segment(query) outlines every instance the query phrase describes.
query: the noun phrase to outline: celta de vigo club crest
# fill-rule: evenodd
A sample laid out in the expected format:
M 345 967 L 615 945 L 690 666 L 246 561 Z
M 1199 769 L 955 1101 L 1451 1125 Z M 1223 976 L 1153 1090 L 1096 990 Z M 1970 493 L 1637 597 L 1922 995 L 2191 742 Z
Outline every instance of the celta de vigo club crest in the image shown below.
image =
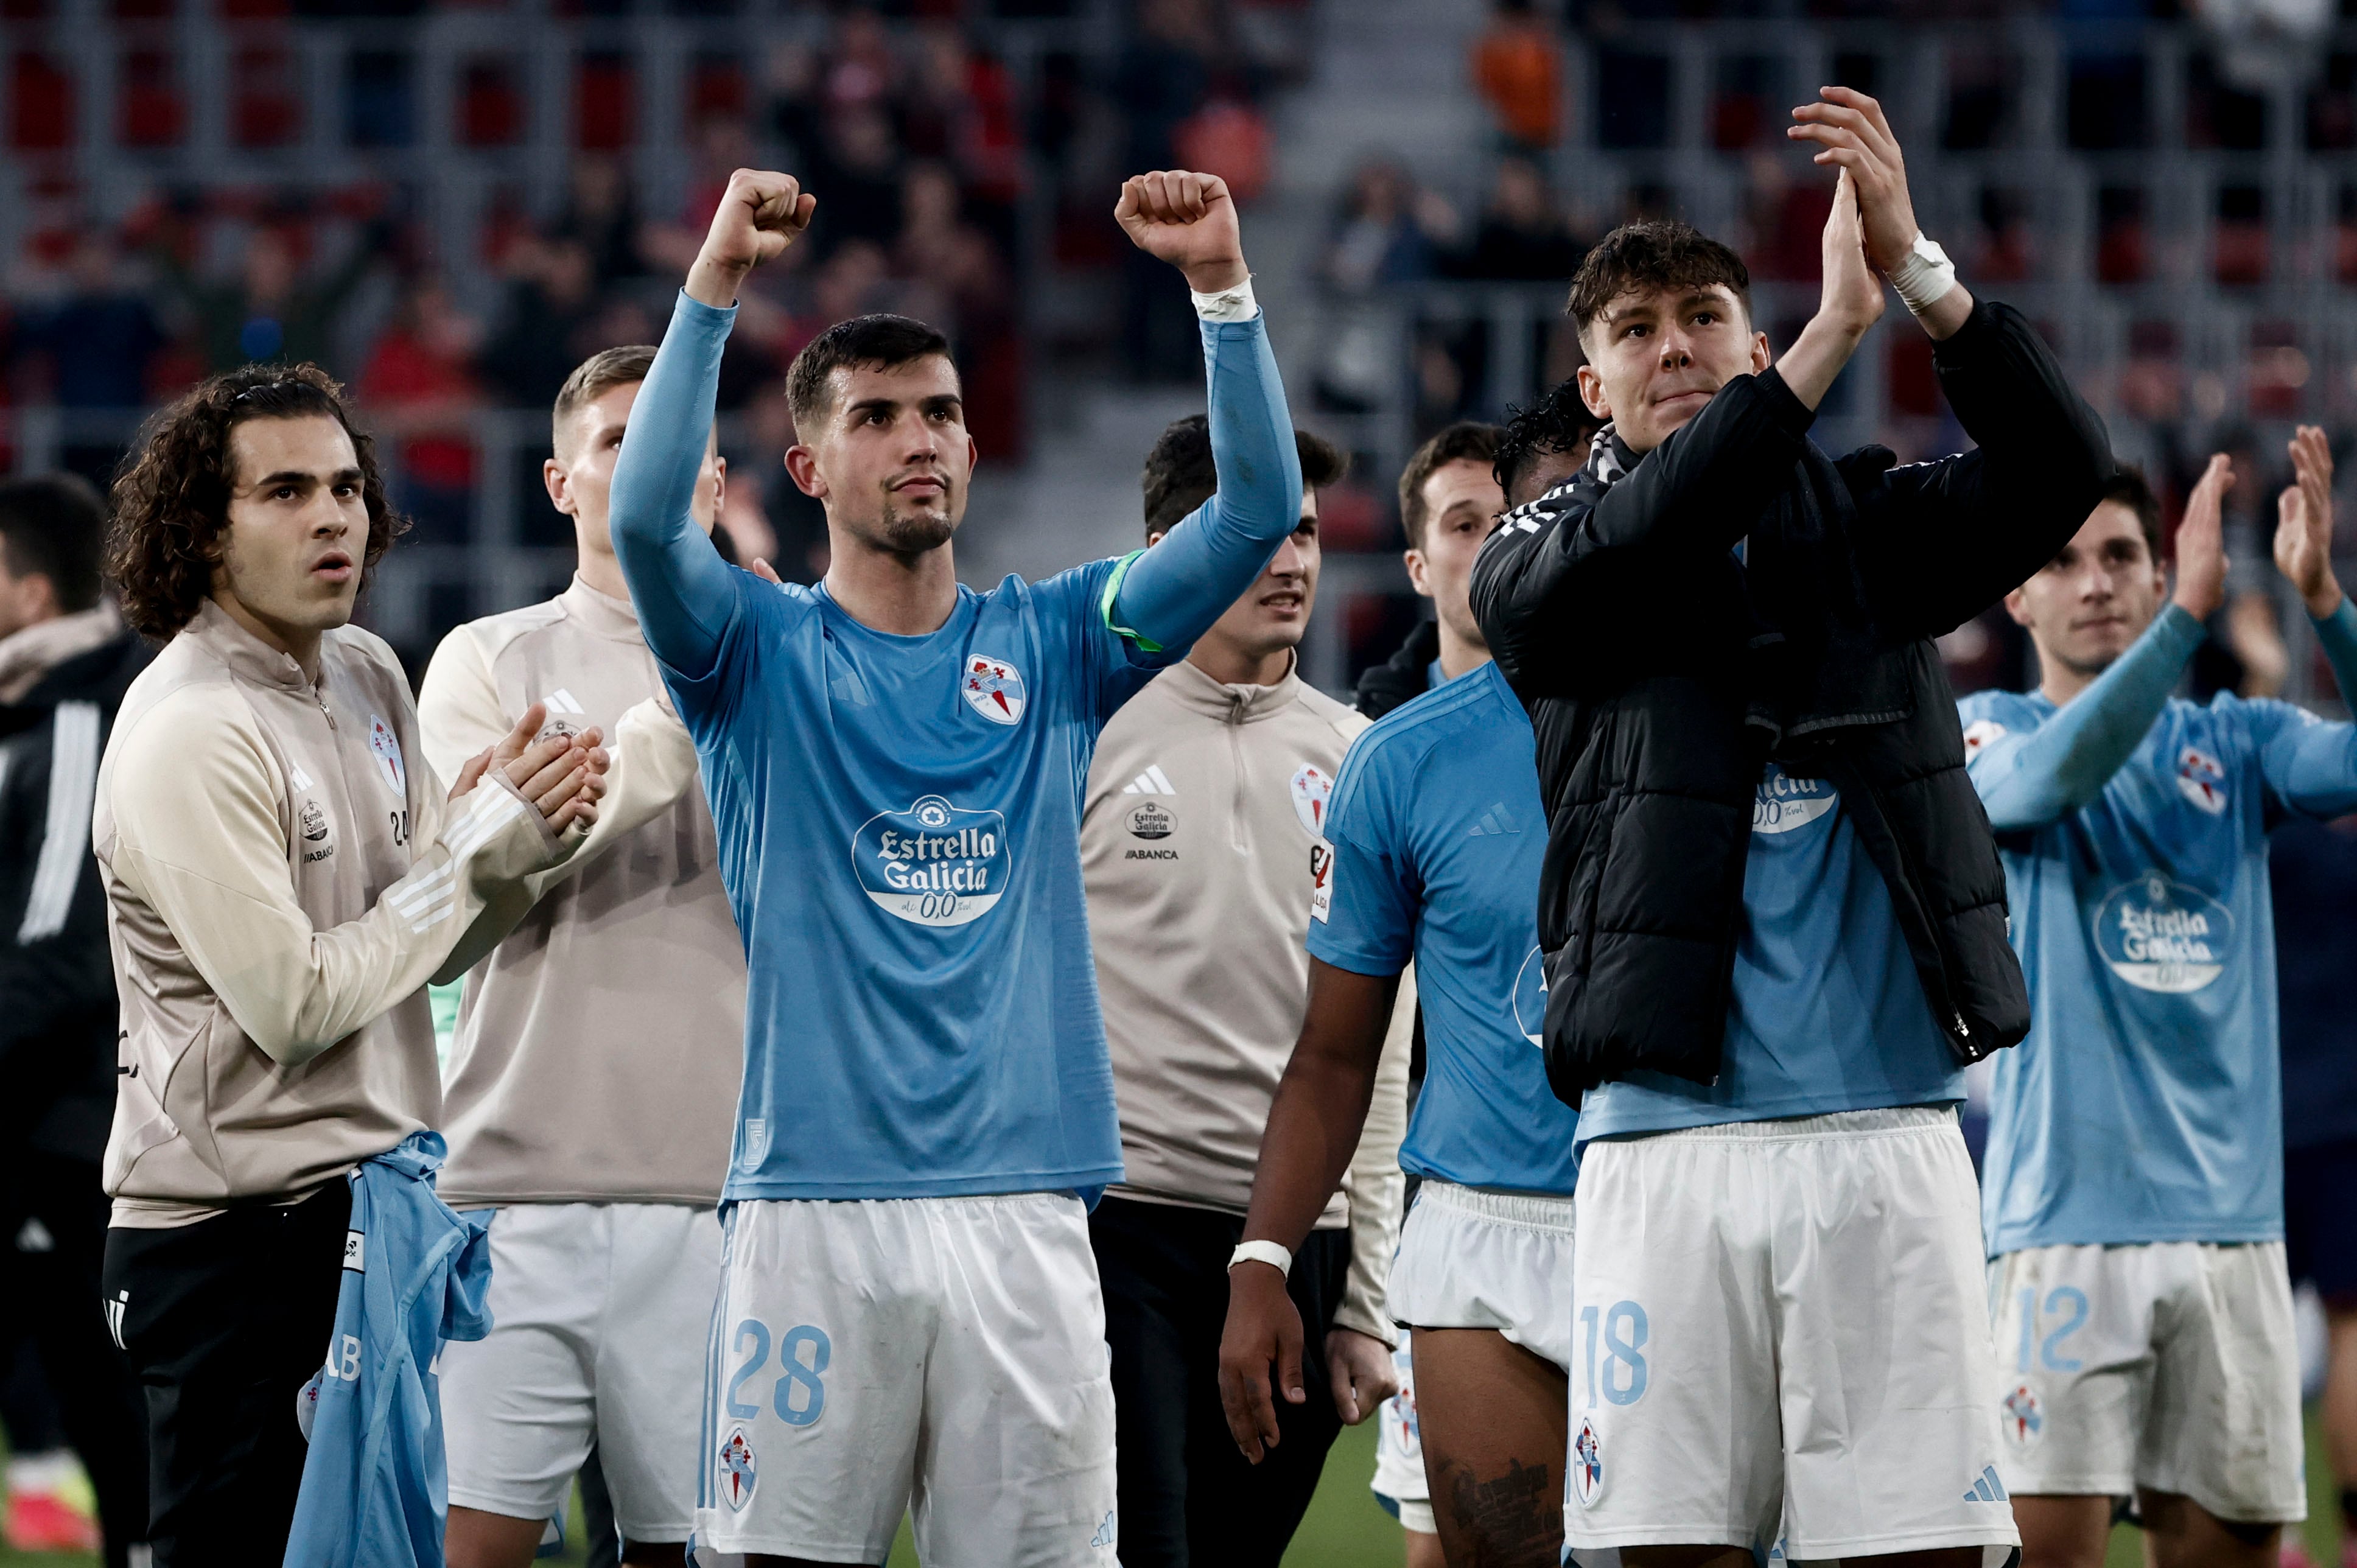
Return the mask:
M 987 655 L 970 653 L 965 658 L 960 677 L 960 692 L 967 704 L 985 719 L 1010 726 L 1019 721 L 1027 703 L 1027 690 L 1023 677 L 1012 663 Z

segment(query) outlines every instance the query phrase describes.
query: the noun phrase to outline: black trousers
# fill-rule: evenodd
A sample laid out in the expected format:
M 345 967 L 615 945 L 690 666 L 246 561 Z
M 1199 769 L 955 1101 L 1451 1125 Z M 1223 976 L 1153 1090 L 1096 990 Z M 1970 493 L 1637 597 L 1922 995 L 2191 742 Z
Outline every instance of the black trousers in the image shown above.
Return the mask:
M 0 1309 L 9 1316 L 7 1343 L 20 1332 L 36 1347 L 60 1430 L 90 1477 L 97 1502 L 108 1568 L 125 1568 L 131 1545 L 146 1539 L 148 1505 L 145 1414 L 129 1367 L 113 1342 L 99 1302 L 110 1203 L 101 1186 L 101 1168 L 93 1162 L 22 1149 L 11 1155 L 0 1195 Z
M 1228 1305 L 1227 1262 L 1242 1234 L 1242 1219 L 1206 1210 L 1106 1197 L 1091 1216 L 1092 1240 L 1103 1284 L 1116 1411 L 1120 1556 L 1125 1568 L 1238 1568 L 1277 1564 L 1308 1507 L 1340 1426 L 1325 1361 L 1325 1338 L 1343 1292 L 1349 1259 L 1347 1230 L 1315 1231 L 1296 1258 L 1288 1291 L 1304 1321 L 1303 1405 L 1276 1401 L 1282 1442 L 1257 1466 L 1245 1463 L 1228 1429 L 1218 1392 L 1218 1353 Z
M 213 1568 L 276 1563 L 284 1556 L 307 1446 L 297 1422 L 297 1396 L 325 1359 L 333 1326 L 350 1203 L 348 1183 L 338 1179 L 298 1205 L 242 1207 L 199 1223 L 169 1230 L 110 1229 L 107 1235 L 102 1291 L 145 1399 L 148 1426 L 150 1539 L 156 1568 Z

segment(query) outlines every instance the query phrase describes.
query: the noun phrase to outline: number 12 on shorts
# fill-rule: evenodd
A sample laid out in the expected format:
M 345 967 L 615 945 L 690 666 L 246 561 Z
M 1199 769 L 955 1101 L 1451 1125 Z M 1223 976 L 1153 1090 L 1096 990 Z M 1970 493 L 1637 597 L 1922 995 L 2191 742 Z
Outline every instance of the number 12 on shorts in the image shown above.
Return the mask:
M 1644 1394 L 1649 1378 L 1646 1359 L 1641 1352 L 1649 1338 L 1648 1316 L 1638 1303 L 1624 1300 L 1600 1311 L 1595 1305 L 1581 1308 L 1577 1316 L 1584 1332 L 1587 1408 L 1596 1408 L 1599 1391 L 1607 1402 L 1623 1406 L 1636 1403 Z M 1601 1383 L 1598 1379 L 1599 1325 L 1605 1355 Z
M 2024 1375 L 2033 1370 L 2033 1350 L 2045 1369 L 2072 1373 L 2082 1369 L 2083 1360 L 2060 1355 L 2061 1344 L 2085 1326 L 2089 1313 L 2089 1299 L 2077 1286 L 2063 1285 L 2053 1288 L 2046 1297 L 2045 1309 L 2050 1326 L 2041 1339 L 2038 1336 L 2040 1326 L 2036 1288 L 2022 1288 L 2018 1295 L 2019 1325 L 2018 1370 Z
M 791 1426 L 808 1426 L 817 1422 L 824 1412 L 825 1391 L 823 1378 L 831 1358 L 831 1342 L 823 1329 L 804 1324 L 787 1330 L 776 1346 L 781 1371 L 772 1388 L 770 1404 L 775 1414 Z M 748 1317 L 738 1323 L 732 1337 L 735 1352 L 746 1358 L 730 1377 L 726 1391 L 726 1407 L 728 1416 L 741 1420 L 758 1417 L 761 1407 L 741 1398 L 743 1387 L 768 1364 L 773 1339 L 768 1325 Z

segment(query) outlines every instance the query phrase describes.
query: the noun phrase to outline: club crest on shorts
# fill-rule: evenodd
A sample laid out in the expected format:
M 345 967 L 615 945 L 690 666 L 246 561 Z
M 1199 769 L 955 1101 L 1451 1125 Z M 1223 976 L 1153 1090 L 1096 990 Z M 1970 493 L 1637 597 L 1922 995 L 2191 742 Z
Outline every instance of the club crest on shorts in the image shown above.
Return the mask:
M 731 1510 L 740 1512 L 750 1503 L 758 1486 L 758 1460 L 744 1425 L 733 1425 L 717 1451 L 716 1482 L 719 1495 Z
M 1314 838 L 1324 838 L 1323 820 L 1333 782 L 1324 771 L 1314 765 L 1305 763 L 1293 774 L 1289 786 L 1292 801 L 1297 817 L 1305 830 Z
M 381 715 L 371 714 L 368 737 L 369 748 L 374 759 L 379 776 L 397 800 L 406 800 L 405 767 L 396 733 Z
M 1591 1418 L 1584 1418 L 1571 1444 L 1571 1486 L 1577 1501 L 1583 1509 L 1592 1507 L 1598 1498 L 1604 1485 L 1605 1475 L 1600 1439 Z
M 2228 803 L 2225 787 L 2225 769 L 2221 762 L 2198 748 L 2186 746 L 2180 749 L 2176 765 L 2177 787 L 2185 799 L 2209 815 L 2222 814 Z
M 2042 1436 L 2045 1423 L 2041 1402 L 2034 1389 L 2025 1382 L 2018 1384 L 2005 1396 L 2000 1408 L 2001 1427 L 2007 1443 L 2016 1449 L 2025 1451 L 2036 1446 Z
M 985 654 L 968 654 L 960 679 L 960 693 L 969 706 L 986 719 L 1009 726 L 1019 721 L 1027 703 L 1026 684 L 1019 671 L 1011 663 Z

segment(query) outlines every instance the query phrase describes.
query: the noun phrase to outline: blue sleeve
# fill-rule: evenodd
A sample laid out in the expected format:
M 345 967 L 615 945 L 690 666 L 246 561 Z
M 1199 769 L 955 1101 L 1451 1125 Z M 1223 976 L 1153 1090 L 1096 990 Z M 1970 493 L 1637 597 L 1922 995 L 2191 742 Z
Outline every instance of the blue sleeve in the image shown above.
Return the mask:
M 2258 743 L 2261 772 L 2269 791 L 2289 810 L 2313 818 L 2330 819 L 2357 810 L 2357 725 L 2326 722 L 2290 703 L 2248 702 L 2240 704 Z M 2357 692 L 2357 610 L 2345 597 L 2333 616 L 2313 623 L 2346 702 Z
M 1411 960 L 1421 900 L 1420 886 L 1381 770 L 1364 766 L 1373 759 L 1354 747 L 1338 779 L 1327 822 L 1327 837 L 1332 854 L 1322 907 L 1315 901 L 1306 945 L 1312 957 L 1351 972 L 1386 978 L 1399 974 Z
M 691 678 L 709 674 L 739 600 L 736 579 L 690 511 L 694 489 L 713 426 L 720 361 L 736 311 L 705 306 L 681 292 L 662 343 L 634 404 L 611 481 L 609 513 L 612 543 L 651 650 L 669 668 Z
M 2205 636 L 2201 622 L 2172 603 L 2096 682 L 2037 728 L 2022 735 L 1997 736 L 1975 747 L 1968 767 L 1994 829 L 2001 832 L 2040 827 L 2093 802 L 2156 723 L 2189 658 Z
M 1147 652 L 1185 651 L 1249 585 L 1299 521 L 1303 486 L 1292 422 L 1261 315 L 1243 322 L 1200 322 L 1208 381 L 1209 431 L 1219 487 L 1214 496 L 1151 550 L 1125 558 L 1108 582 L 1103 609 L 1107 625 Z

